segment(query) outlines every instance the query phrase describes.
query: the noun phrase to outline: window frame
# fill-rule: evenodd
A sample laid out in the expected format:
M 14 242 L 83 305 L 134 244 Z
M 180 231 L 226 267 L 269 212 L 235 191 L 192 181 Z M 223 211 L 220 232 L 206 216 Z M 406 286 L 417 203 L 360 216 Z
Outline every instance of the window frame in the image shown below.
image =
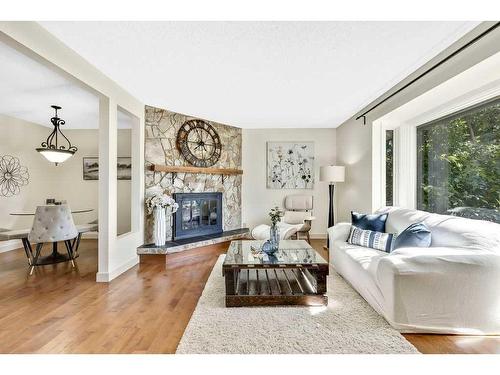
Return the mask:
M 372 181 L 372 212 L 385 205 L 385 130 L 394 128 L 394 183 L 393 187 L 394 205 L 413 209 L 417 208 L 417 134 L 416 127 L 443 120 L 448 117 L 462 114 L 500 98 L 500 52 L 484 60 L 415 98 L 383 114 L 372 121 L 372 169 L 371 173 Z

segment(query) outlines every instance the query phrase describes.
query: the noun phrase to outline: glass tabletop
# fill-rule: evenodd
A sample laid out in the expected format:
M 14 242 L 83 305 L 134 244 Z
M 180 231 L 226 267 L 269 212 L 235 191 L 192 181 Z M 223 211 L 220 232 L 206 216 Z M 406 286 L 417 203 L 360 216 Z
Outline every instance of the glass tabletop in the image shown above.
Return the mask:
M 27 211 L 15 212 L 10 213 L 10 215 L 15 216 L 34 216 L 35 214 L 35 210 L 31 211 Z M 89 208 L 83 208 L 81 209 L 71 209 L 71 213 L 75 214 L 78 213 L 86 213 L 91 212 L 95 209 Z
M 300 264 L 304 265 L 321 264 L 328 264 L 328 262 L 320 255 L 304 240 L 281 240 L 279 244 L 279 250 L 273 255 L 267 255 L 261 251 L 262 244 L 266 241 L 237 240 L 239 241 L 232 241 L 227 252 L 224 262 L 224 266 L 240 265 L 241 266 L 263 265 L 267 264 L 276 265 L 293 265 Z

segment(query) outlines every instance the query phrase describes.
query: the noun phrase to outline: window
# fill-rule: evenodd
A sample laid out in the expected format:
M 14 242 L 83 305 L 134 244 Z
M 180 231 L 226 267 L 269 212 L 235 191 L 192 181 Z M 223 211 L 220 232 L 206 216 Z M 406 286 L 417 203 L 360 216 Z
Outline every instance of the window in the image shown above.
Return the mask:
M 393 192 L 393 177 L 394 155 L 394 130 L 386 130 L 385 134 L 386 134 L 385 148 L 386 152 L 385 159 L 386 166 L 385 171 L 386 171 L 385 175 L 386 187 L 386 206 L 390 206 L 394 205 Z
M 417 127 L 417 208 L 426 211 L 478 219 L 500 222 L 500 101 L 497 99 L 421 126 Z

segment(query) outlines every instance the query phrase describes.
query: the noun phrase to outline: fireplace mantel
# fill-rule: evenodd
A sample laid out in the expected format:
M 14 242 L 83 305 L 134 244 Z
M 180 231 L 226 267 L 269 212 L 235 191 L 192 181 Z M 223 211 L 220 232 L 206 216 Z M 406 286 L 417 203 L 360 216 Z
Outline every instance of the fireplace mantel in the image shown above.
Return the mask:
M 224 168 L 208 168 L 188 166 L 169 166 L 157 164 L 153 164 L 150 168 L 151 170 L 156 172 L 177 173 L 207 174 L 230 175 L 238 175 L 243 174 L 243 170 L 238 169 Z
M 221 175 L 224 182 L 224 176 L 239 175 L 243 174 L 243 170 L 238 169 L 224 168 L 208 168 L 188 166 L 169 166 L 157 164 L 150 165 L 150 170 L 157 172 L 172 173 L 172 184 L 176 174 L 179 173 L 204 174 L 212 174 Z

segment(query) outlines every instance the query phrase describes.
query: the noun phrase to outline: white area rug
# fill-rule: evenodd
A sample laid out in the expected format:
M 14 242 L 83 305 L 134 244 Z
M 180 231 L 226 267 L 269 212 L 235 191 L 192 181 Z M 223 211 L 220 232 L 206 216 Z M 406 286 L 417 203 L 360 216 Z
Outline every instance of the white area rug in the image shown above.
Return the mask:
M 177 354 L 222 353 L 249 354 L 342 353 L 419 353 L 411 344 L 370 307 L 368 303 L 337 274 L 329 275 L 328 286 L 329 303 L 327 307 L 254 307 L 226 308 L 224 303 L 225 287 L 221 269 L 224 257 L 222 254 L 215 265 L 196 308 L 177 349 Z

